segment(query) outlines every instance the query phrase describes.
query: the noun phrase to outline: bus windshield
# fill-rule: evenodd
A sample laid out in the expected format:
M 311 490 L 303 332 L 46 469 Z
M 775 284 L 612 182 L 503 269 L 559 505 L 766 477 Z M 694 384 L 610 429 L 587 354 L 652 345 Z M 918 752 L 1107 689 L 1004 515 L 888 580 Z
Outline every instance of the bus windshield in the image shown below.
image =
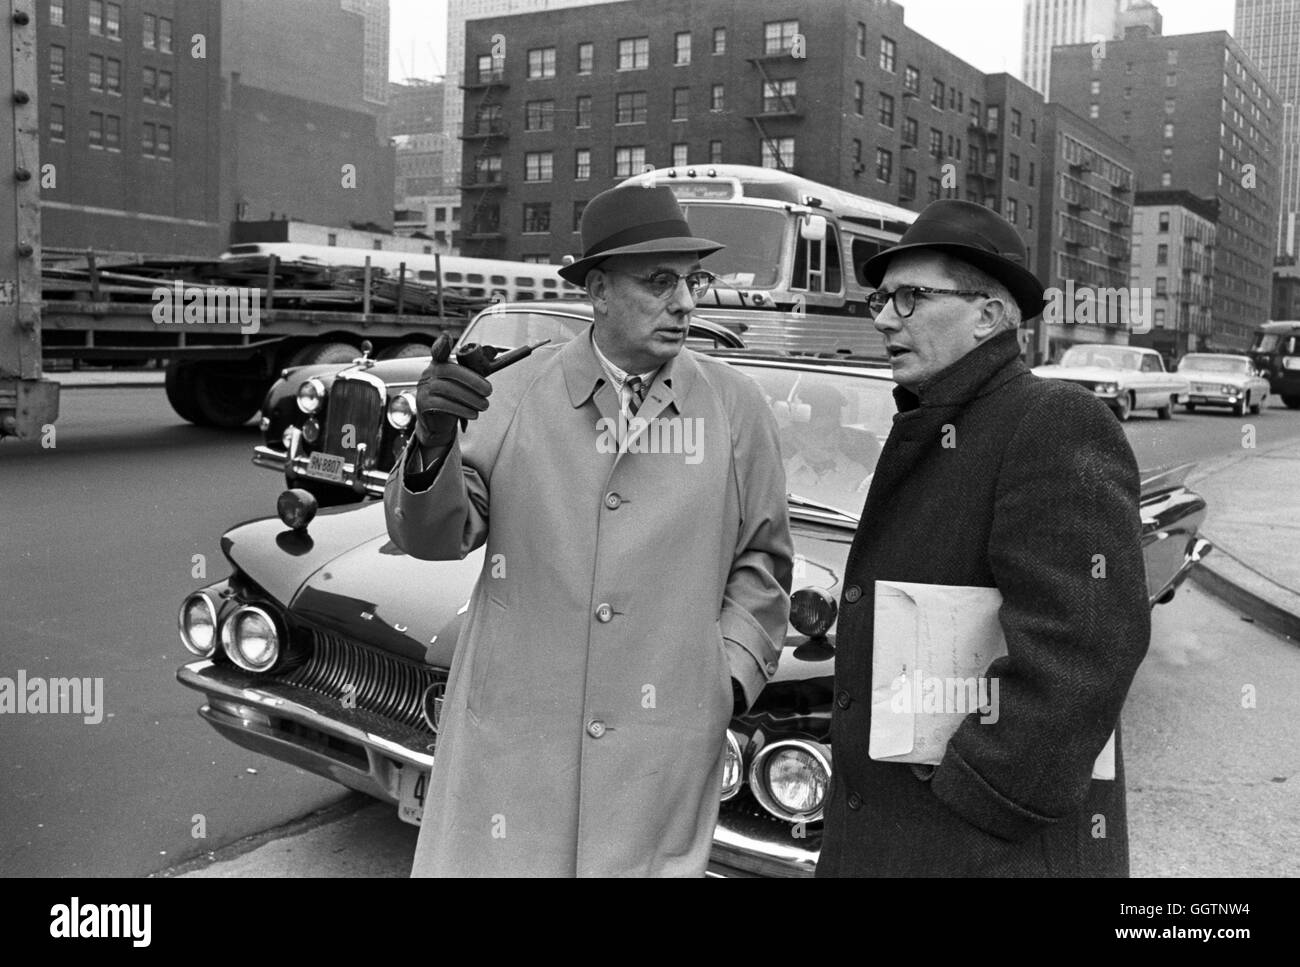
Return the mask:
M 726 245 L 725 249 L 707 257 L 704 267 L 719 277 L 719 285 L 746 288 L 773 288 L 778 284 L 781 258 L 787 216 L 783 211 L 728 204 L 714 204 L 704 205 L 683 203 L 682 208 L 694 234 Z

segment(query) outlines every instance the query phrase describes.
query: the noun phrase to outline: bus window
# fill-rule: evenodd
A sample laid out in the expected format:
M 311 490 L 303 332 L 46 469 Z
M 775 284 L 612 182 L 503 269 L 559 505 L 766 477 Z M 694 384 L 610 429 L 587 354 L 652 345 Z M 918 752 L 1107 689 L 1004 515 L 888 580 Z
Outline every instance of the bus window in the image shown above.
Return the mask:
M 446 272 L 445 276 L 447 283 L 459 283 L 463 281 L 463 277 L 462 273 L 456 272 Z
M 843 276 L 837 227 L 830 225 L 827 232 L 826 242 L 825 291 L 829 293 L 840 293 L 843 289 Z
M 554 279 L 542 279 L 542 285 L 544 289 L 552 289 L 557 288 L 558 282 Z
M 507 281 L 505 276 L 499 275 L 493 275 L 490 282 L 494 285 L 505 285 Z
M 870 288 L 870 284 L 863 275 L 863 267 L 868 260 L 886 248 L 889 244 L 861 238 L 854 238 L 852 242 L 851 255 L 852 265 L 856 279 L 859 285 Z
M 484 275 L 477 273 L 470 273 L 467 277 L 467 281 L 476 284 L 482 284 L 484 281 Z
M 475 287 L 468 290 L 468 295 L 475 298 L 481 298 L 486 297 L 486 290 L 480 287 Z
M 542 294 L 543 299 L 557 299 L 560 297 L 558 292 L 547 291 Z
M 516 286 L 521 287 L 534 287 L 536 284 L 534 278 L 520 277 L 516 277 L 514 281 Z
M 516 301 L 535 301 L 536 295 L 534 292 L 526 290 L 522 290 L 516 293 Z
M 795 241 L 795 255 L 791 285 L 792 289 L 804 289 L 810 292 L 823 292 L 823 242 L 803 238 L 796 234 Z
M 437 277 L 436 273 L 431 270 L 420 270 L 417 275 L 418 279 L 421 281 L 436 281 Z

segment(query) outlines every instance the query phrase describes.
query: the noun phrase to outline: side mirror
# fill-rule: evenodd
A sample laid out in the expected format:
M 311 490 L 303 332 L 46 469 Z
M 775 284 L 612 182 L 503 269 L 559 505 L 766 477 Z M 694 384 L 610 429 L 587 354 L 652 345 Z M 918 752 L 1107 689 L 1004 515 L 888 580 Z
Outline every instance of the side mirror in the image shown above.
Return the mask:
M 804 217 L 800 226 L 800 232 L 801 238 L 812 241 L 823 241 L 826 237 L 828 225 L 825 216 L 818 214 L 812 214 Z

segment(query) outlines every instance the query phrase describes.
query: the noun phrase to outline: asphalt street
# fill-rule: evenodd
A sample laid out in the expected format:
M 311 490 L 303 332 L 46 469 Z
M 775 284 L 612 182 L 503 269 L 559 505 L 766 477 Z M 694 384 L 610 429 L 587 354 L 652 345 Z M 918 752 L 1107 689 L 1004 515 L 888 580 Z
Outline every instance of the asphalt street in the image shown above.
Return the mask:
M 186 658 L 176 633 L 176 611 L 185 593 L 228 572 L 218 546 L 221 533 L 236 522 L 271 514 L 283 481 L 249 462 L 258 435 L 252 424 L 238 432 L 198 430 L 171 414 L 160 388 L 65 390 L 53 447 L 34 441 L 0 444 L 0 514 L 6 536 L 0 564 L 0 673 L 104 679 L 102 722 L 61 715 L 6 715 L 0 719 L 0 749 L 9 772 L 0 788 L 0 875 L 127 876 L 150 874 L 228 847 L 306 842 L 284 837 L 285 824 L 345 798 L 343 788 L 238 748 L 197 719 L 198 696 L 174 682 L 175 669 Z M 1170 606 L 1158 608 L 1151 655 L 1139 674 L 1124 720 L 1135 875 L 1297 875 L 1300 847 L 1293 697 L 1300 686 L 1300 652 L 1190 587 Z M 1177 414 L 1172 423 L 1137 413 L 1126 430 L 1144 468 L 1239 453 L 1246 431 L 1260 447 L 1300 437 L 1300 414 L 1277 407 L 1252 418 L 1219 413 Z M 316 827 L 336 838 L 324 855 L 301 845 L 294 860 L 328 876 L 371 843 L 367 870 L 404 876 L 415 832 L 379 806 Z M 1256 705 L 1241 704 L 1248 685 Z M 258 872 L 290 872 L 273 865 Z

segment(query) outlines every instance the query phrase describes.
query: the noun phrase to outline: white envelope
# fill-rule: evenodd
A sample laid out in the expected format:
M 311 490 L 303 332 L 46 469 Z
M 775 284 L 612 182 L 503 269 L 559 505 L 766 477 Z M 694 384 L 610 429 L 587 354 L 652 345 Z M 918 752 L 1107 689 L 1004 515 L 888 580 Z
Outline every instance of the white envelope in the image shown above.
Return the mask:
M 985 676 L 992 661 L 1008 653 L 998 614 L 1003 596 L 994 588 L 935 585 L 876 580 L 871 729 L 868 754 L 875 760 L 939 765 L 949 739 L 972 711 L 990 726 L 1000 717 L 1000 689 L 998 681 Z M 1115 737 L 1113 731 L 1093 767 L 1093 779 L 1113 780 L 1115 775 L 1114 749 Z

